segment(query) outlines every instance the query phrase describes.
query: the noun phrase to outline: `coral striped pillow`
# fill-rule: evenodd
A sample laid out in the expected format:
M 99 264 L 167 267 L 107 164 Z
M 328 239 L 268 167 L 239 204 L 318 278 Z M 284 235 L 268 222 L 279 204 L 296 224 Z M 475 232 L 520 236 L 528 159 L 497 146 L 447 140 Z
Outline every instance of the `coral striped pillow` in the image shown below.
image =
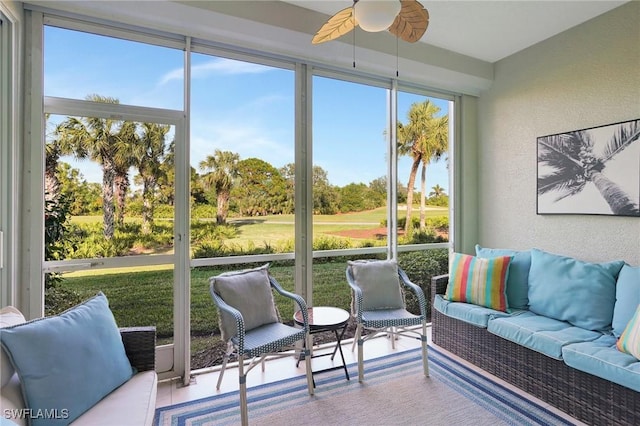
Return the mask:
M 636 311 L 618 340 L 616 345 L 619 351 L 629 354 L 640 360 L 640 304 L 636 310 Z
M 446 298 L 451 301 L 464 302 L 483 306 L 507 313 L 508 307 L 506 296 L 506 284 L 510 263 L 513 258 L 512 256 L 502 256 L 490 258 L 480 258 L 466 254 L 454 253 L 450 259 L 449 282 L 446 292 Z

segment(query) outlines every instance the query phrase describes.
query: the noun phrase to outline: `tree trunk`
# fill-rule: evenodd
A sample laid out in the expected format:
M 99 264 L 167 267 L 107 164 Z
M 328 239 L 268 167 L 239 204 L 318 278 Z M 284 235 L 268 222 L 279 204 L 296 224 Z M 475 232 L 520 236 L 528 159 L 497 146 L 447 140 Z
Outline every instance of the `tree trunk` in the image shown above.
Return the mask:
M 103 164 L 103 189 L 102 187 L 103 195 L 103 231 L 105 239 L 109 240 L 113 238 L 114 234 L 114 204 L 113 200 L 114 188 L 114 170 L 109 162 L 105 161 Z
M 143 195 L 142 218 L 142 232 L 145 236 L 151 234 L 153 225 L 153 216 L 154 202 L 153 204 L 155 181 L 151 178 L 143 178 Z
M 115 177 L 115 196 L 117 204 L 117 213 L 116 222 L 119 227 L 123 227 L 124 223 L 124 218 L 126 199 L 126 194 L 128 190 L 129 184 L 128 177 L 125 175 L 117 174 Z
M 609 179 L 600 172 L 593 172 L 591 178 L 591 179 L 598 189 L 600 193 L 608 204 L 611 210 L 615 215 L 634 216 L 640 216 L 640 209 L 617 184 Z
M 423 231 L 426 227 L 426 194 L 426 173 L 427 165 L 423 161 L 422 166 L 421 179 L 420 202 L 420 230 Z
M 421 157 L 417 155 L 414 159 L 411 169 L 409 179 L 407 186 L 407 209 L 405 227 L 405 236 L 410 236 L 412 233 L 411 219 L 413 199 L 413 188 L 415 184 L 415 179 L 417 172 L 419 166 L 421 161 Z
M 228 191 L 219 191 L 217 198 L 217 207 L 216 218 L 217 224 L 222 225 L 226 224 L 226 220 L 228 213 L 228 207 L 229 195 L 230 195 Z

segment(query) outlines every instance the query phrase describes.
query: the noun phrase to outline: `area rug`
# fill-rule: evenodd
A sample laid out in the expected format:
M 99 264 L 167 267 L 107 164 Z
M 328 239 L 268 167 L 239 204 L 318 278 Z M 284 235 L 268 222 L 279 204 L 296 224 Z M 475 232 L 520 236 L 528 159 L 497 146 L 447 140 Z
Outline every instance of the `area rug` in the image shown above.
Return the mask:
M 476 426 L 511 425 L 575 425 L 575 423 L 455 360 L 436 348 L 429 347 L 430 378 L 424 378 L 419 348 L 365 361 L 365 382 L 360 384 L 357 379 L 357 364 L 348 365 L 351 380 L 347 381 L 342 370 L 322 373 L 315 376 L 316 388 L 314 397 L 308 395 L 305 375 L 248 389 L 248 408 L 250 425 L 288 425 L 292 424 L 319 425 L 347 424 L 352 425 L 472 425 Z M 156 409 L 155 425 L 233 425 L 240 424 L 239 397 L 237 391 Z

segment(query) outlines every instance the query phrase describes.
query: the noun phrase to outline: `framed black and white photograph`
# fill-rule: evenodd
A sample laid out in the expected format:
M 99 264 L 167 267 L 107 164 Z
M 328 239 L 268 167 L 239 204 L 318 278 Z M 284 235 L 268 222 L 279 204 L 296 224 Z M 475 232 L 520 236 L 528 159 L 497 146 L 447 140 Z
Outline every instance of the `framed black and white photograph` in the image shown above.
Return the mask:
M 545 136 L 537 137 L 537 214 L 578 214 L 623 216 L 640 217 L 640 119 Z

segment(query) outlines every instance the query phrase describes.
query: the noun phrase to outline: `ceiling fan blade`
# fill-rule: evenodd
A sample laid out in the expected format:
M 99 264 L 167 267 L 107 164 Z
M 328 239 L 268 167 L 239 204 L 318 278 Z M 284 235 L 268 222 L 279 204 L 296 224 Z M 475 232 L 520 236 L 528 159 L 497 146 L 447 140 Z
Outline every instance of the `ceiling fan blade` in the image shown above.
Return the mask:
M 356 25 L 353 6 L 340 11 L 330 18 L 318 31 L 312 39 L 312 44 L 317 44 L 333 40 L 353 30 L 357 24 Z
M 416 0 L 401 0 L 401 10 L 391 26 L 388 29 L 391 33 L 404 40 L 411 43 L 418 41 L 424 34 L 428 26 L 429 20 L 429 16 L 428 12 L 421 3 Z

